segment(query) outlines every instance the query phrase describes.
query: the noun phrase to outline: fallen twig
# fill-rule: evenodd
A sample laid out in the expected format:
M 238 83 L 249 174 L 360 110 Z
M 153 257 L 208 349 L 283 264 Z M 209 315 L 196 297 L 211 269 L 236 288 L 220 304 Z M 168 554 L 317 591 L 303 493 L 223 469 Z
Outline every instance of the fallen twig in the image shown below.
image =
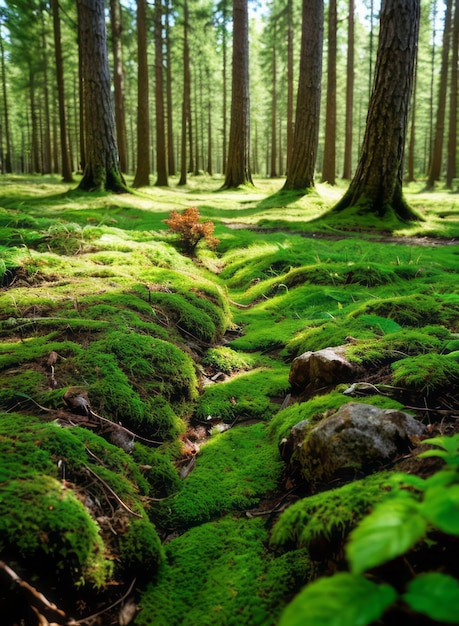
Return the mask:
M 64 611 L 58 608 L 55 604 L 51 602 L 40 592 L 31 585 L 20 578 L 20 576 L 5 563 L 0 560 L 0 568 L 7 574 L 9 578 L 23 590 L 27 599 L 28 604 L 37 616 L 38 622 L 41 626 L 53 626 L 55 623 L 63 626 L 73 626 L 80 623 L 71 618 L 67 617 Z
M 88 466 L 85 465 L 84 468 L 100 482 L 104 485 L 104 486 L 124 509 L 133 516 L 138 518 L 142 518 L 142 515 L 136 513 L 130 509 L 109 485 L 95 472 Z

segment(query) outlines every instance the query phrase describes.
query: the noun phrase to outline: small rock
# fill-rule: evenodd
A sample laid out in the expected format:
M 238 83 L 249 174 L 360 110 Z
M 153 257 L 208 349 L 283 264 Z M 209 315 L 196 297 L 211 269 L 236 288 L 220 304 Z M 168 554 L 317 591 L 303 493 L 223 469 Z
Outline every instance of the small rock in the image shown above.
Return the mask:
M 310 396 L 320 392 L 328 391 L 332 387 L 340 383 L 349 382 L 356 376 L 357 371 L 357 367 L 349 362 L 346 358 L 346 353 L 345 346 L 336 346 L 327 348 L 313 352 L 309 351 L 302 354 L 294 359 L 291 365 L 289 376 L 289 383 L 295 393 Z

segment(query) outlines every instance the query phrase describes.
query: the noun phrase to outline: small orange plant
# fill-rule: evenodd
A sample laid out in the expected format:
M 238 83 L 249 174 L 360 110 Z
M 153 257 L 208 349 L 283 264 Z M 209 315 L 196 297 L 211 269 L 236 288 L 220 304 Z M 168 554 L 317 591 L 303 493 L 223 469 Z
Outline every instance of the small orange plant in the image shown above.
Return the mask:
M 212 221 L 200 222 L 200 213 L 196 207 L 189 207 L 182 212 L 172 211 L 168 219 L 163 221 L 168 225 L 170 231 L 179 235 L 179 239 L 188 253 L 194 254 L 197 245 L 203 238 L 211 248 L 217 247 L 219 240 L 213 236 L 214 226 Z

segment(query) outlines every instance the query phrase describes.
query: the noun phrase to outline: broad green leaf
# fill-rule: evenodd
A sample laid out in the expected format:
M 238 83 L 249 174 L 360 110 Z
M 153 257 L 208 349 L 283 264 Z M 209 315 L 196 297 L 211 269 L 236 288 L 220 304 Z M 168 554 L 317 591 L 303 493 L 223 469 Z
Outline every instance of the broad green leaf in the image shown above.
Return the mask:
M 421 512 L 429 522 L 444 533 L 455 535 L 459 535 L 459 485 L 455 485 L 445 488 L 441 486 L 432 487 L 426 491 L 423 504 L 421 506 Z
M 428 616 L 432 619 L 437 621 L 449 623 L 459 623 L 459 582 L 454 577 L 439 573 L 426 573 L 418 576 L 410 582 L 407 592 L 402 597 L 412 609 Z
M 379 618 L 397 597 L 396 591 L 388 585 L 377 585 L 361 576 L 348 573 L 341 573 L 327 578 L 322 578 L 310 584 L 301 591 L 287 607 L 281 617 L 279 626 L 364 626 Z
M 388 561 L 406 552 L 425 534 L 427 526 L 426 520 L 419 512 L 419 504 L 412 498 L 396 498 L 386 501 L 377 506 L 357 527 L 351 534 L 346 549 L 347 556 L 353 573 L 358 574 Z

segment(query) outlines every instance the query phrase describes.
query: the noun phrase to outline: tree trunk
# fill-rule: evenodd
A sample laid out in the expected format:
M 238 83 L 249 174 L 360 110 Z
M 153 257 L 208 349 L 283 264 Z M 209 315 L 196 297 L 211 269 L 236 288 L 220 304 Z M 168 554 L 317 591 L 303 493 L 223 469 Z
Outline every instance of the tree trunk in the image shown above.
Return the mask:
M 209 90 L 208 100 L 207 104 L 208 110 L 208 115 L 207 124 L 208 128 L 207 135 L 207 172 L 211 177 L 213 174 L 213 148 L 212 143 L 213 139 L 212 130 L 212 92 L 210 80 L 210 75 L 209 68 L 206 69 L 207 82 Z
M 31 139 L 31 172 L 36 173 L 41 173 L 41 163 L 39 145 L 38 136 L 38 132 L 37 105 L 36 100 L 35 79 L 34 81 L 35 74 L 32 67 L 29 66 L 30 103 L 31 133 L 30 135 Z
M 84 104 L 84 128 L 86 159 L 86 166 L 78 189 L 86 191 L 107 190 L 117 192 L 126 192 L 127 188 L 119 167 L 118 151 L 115 134 L 115 127 L 110 88 L 110 78 L 106 40 L 104 0 L 78 0 L 78 20 L 80 53 L 82 57 L 82 69 Z
M 272 74 L 271 124 L 271 157 L 270 178 L 276 178 L 278 174 L 277 173 L 277 86 L 276 81 L 277 77 L 276 56 L 276 25 L 274 22 L 273 27 L 272 58 L 272 64 L 271 68 Z
M 370 212 L 382 217 L 393 211 L 398 218 L 405 221 L 420 218 L 409 207 L 403 197 L 402 188 L 404 161 L 404 152 L 408 121 L 408 116 L 414 73 L 419 26 L 420 0 L 382 0 L 379 41 L 375 70 L 375 79 L 370 101 L 365 132 L 360 160 L 356 172 L 348 190 L 340 202 L 334 207 L 334 211 L 340 211 L 349 207 L 358 206 L 361 212 Z
M 248 11 L 247 0 L 233 0 L 233 35 L 231 119 L 227 166 L 223 189 L 235 188 L 245 184 L 253 185 L 250 167 L 250 109 L 249 86 L 249 56 L 248 33 Z
M 43 139 L 42 144 L 43 148 L 42 169 L 42 174 L 50 174 L 52 171 L 52 166 L 51 161 L 52 157 L 51 140 L 51 116 L 49 102 L 48 62 L 46 29 L 43 12 L 41 15 L 42 25 L 41 23 L 42 30 L 41 34 L 42 38 L 43 60 L 43 85 L 44 107 L 44 118 L 42 126 L 43 132 Z
M 191 109 L 190 102 L 190 74 L 189 51 L 188 35 L 189 25 L 188 2 L 185 0 L 184 5 L 184 30 L 183 53 L 183 89 L 182 112 L 181 145 L 181 174 L 178 186 L 186 185 L 187 179 L 187 126 L 191 124 L 190 113 Z M 193 148 L 190 147 L 191 153 Z
M 453 186 L 453 180 L 456 176 L 457 144 L 457 114 L 458 92 L 458 58 L 459 36 L 459 0 L 455 0 L 452 45 L 451 79 L 450 90 L 449 126 L 448 139 L 447 168 L 446 179 L 446 187 L 451 190 Z
M 415 150 L 416 124 L 416 94 L 417 72 L 417 63 L 416 63 L 414 83 L 413 92 L 413 98 L 411 108 L 411 116 L 410 133 L 408 147 L 407 172 L 407 182 L 415 182 L 414 165 Z
M 355 32 L 355 9 L 354 0 L 349 0 L 348 31 L 347 60 L 346 106 L 345 129 L 345 145 L 344 152 L 343 179 L 351 179 L 352 173 L 353 134 L 353 117 L 354 95 L 354 81 L 355 77 L 354 64 Z
M 4 131 L 6 147 L 6 150 L 4 158 L 4 168 L 6 174 L 12 173 L 12 160 L 11 137 L 9 119 L 9 106 L 7 92 L 6 79 L 5 58 L 3 42 L 3 36 L 1 30 L 1 23 L 0 26 L 0 43 L 1 65 L 2 94 L 4 123 Z
M 171 49 L 170 32 L 169 19 L 170 7 L 169 0 L 167 0 L 166 13 L 165 35 L 166 39 L 166 81 L 167 103 L 167 145 L 168 167 L 168 172 L 170 176 L 175 175 L 176 171 L 174 143 L 173 120 L 172 81 L 172 70 Z
M 60 21 L 59 12 L 59 4 L 58 0 L 51 0 L 51 4 L 53 16 L 54 37 L 56 72 L 57 85 L 58 89 L 59 121 L 60 142 L 61 152 L 62 175 L 63 181 L 68 183 L 73 182 L 72 171 L 71 172 L 69 153 L 67 142 L 67 119 L 65 99 L 65 91 L 62 50 Z
M 326 108 L 325 138 L 324 147 L 324 156 L 322 170 L 322 181 L 327 182 L 331 185 L 335 185 L 336 180 L 336 91 L 337 87 L 336 68 L 337 44 L 337 11 L 336 0 L 329 0 L 328 27 L 328 45 L 327 68 L 327 85 Z
M 156 149 L 157 175 L 156 186 L 168 186 L 168 179 L 166 149 L 165 122 L 164 104 L 163 83 L 163 39 L 162 16 L 162 4 L 161 0 L 155 0 L 155 11 L 154 15 L 155 19 L 155 101 L 156 123 Z
M 147 44 L 146 17 L 146 0 L 137 0 L 137 28 L 138 62 L 137 111 L 137 166 L 135 178 L 133 183 L 136 188 L 150 185 L 150 129 L 149 106 L 149 90 L 148 67 Z
M 433 189 L 436 181 L 440 179 L 443 151 L 446 104 L 448 76 L 448 63 L 451 37 L 452 7 L 453 0 L 446 0 L 445 19 L 443 39 L 439 89 L 435 129 L 434 143 L 428 179 L 426 185 L 428 189 Z
M 294 91 L 293 86 L 294 75 L 293 42 L 293 14 L 292 0 L 287 0 L 287 18 L 288 22 L 287 27 L 287 172 L 289 171 L 291 158 L 293 147 L 294 130 L 293 111 L 294 104 L 293 99 L 293 95 Z
M 322 66 L 324 8 L 322 0 L 303 0 L 302 7 L 302 36 L 301 43 L 299 84 L 298 88 L 295 125 L 294 140 L 291 162 L 283 190 L 296 190 L 305 193 L 314 187 L 314 173 L 317 155 L 319 127 Z
M 79 169 L 83 172 L 85 171 L 86 163 L 86 155 L 85 136 L 84 132 L 85 126 L 85 117 L 84 94 L 84 87 L 82 63 L 82 55 L 79 53 L 79 81 L 78 85 L 79 123 L 79 138 L 80 158 Z
M 124 173 L 128 173 L 128 151 L 126 121 L 124 87 L 124 74 L 122 58 L 122 45 L 121 41 L 122 27 L 122 10 L 119 0 L 110 0 L 110 13 L 112 42 L 114 85 L 114 97 L 115 119 L 116 134 L 119 152 L 120 169 Z

